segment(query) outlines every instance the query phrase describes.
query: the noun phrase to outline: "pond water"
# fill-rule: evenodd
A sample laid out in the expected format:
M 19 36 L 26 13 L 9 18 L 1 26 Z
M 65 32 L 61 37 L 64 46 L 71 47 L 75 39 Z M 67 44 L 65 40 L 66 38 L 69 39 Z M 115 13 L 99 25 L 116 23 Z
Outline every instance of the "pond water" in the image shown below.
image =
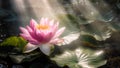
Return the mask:
M 66 28 L 64 32 L 61 36 L 65 41 L 60 45 L 67 45 L 67 47 L 65 46 L 60 48 L 67 48 L 69 44 L 70 45 L 81 45 L 81 39 L 86 44 L 82 43 L 83 44 L 89 46 L 89 44 L 90 44 L 94 45 L 89 47 L 97 47 L 101 49 L 101 48 L 105 50 L 106 56 L 105 54 L 106 59 L 108 62 L 102 67 L 100 68 L 119 68 L 120 64 L 120 55 L 119 57 L 120 52 L 119 48 L 120 48 L 119 44 L 120 31 L 119 33 L 120 27 L 120 0 L 0 0 L 0 42 L 2 42 L 7 38 L 13 36 L 19 36 L 20 31 L 21 32 L 19 28 L 20 26 L 24 27 L 27 25 L 29 25 L 30 20 L 33 19 L 37 21 L 38 23 L 41 18 L 49 18 L 50 20 L 54 19 L 56 22 L 59 21 L 60 28 L 61 27 L 65 26 Z M 97 41 L 97 46 L 96 43 L 93 39 Z M 74 50 L 74 48 L 73 46 L 69 47 L 69 48 L 73 47 Z M 87 40 L 85 39 L 83 39 L 87 37 Z M 116 54 L 113 53 L 115 52 Z M 91 40 L 92 38 L 92 42 Z

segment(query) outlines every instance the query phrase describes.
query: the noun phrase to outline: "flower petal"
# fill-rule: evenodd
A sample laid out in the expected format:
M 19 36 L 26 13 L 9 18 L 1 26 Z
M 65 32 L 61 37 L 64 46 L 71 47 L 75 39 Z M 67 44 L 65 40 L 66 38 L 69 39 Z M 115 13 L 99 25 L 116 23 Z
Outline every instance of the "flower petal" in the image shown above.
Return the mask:
M 40 22 L 38 23 L 42 25 L 43 23 L 44 25 L 44 22 L 45 18 L 41 18 Z
M 30 28 L 32 27 L 27 26 L 27 29 L 32 38 L 36 39 L 37 41 L 38 38 L 36 34 L 35 35 L 36 28 L 34 31 Z
M 54 36 L 52 32 L 50 32 L 45 35 L 47 43 L 48 42 L 52 39 L 53 35 Z
M 57 30 L 59 25 L 59 22 L 56 23 L 52 26 L 51 27 L 50 32 L 51 30 L 54 34 Z
M 49 24 L 52 28 L 54 24 L 54 20 L 51 20 Z
M 44 54 L 49 56 L 51 52 L 52 48 L 52 45 L 50 44 L 44 44 L 39 46 L 40 49 Z
M 45 37 L 44 33 L 42 31 L 36 30 L 35 33 L 37 40 L 41 41 L 43 38 L 44 37 Z
M 61 42 L 64 42 L 64 39 L 61 39 L 58 38 L 51 40 L 50 43 L 53 44 L 59 45 L 63 43 Z
M 36 45 L 34 45 L 30 43 L 29 43 L 25 46 L 24 53 L 28 53 L 38 48 L 38 46 Z
M 49 24 L 49 22 L 48 18 L 45 18 L 44 22 L 45 20 L 44 24 L 47 25 Z
M 28 31 L 29 32 L 33 32 L 32 28 L 30 26 L 26 26 L 26 27 Z
M 55 23 L 54 24 L 55 21 L 54 20 L 50 20 L 47 18 L 41 18 L 40 22 L 39 23 L 38 25 L 37 22 L 34 20 L 33 19 L 30 21 L 30 25 L 28 26 L 25 27 L 27 28 L 20 27 L 20 28 L 23 33 L 19 34 L 24 38 L 28 41 L 28 42 L 36 45 L 41 44 L 51 43 L 51 41 L 55 43 L 54 44 L 59 41 L 55 39 L 59 39 L 58 38 L 62 33 L 64 31 L 65 27 L 62 28 L 58 30 L 59 22 Z
M 20 30 L 25 34 L 29 34 L 29 32 L 27 31 L 28 30 L 22 27 L 20 27 Z
M 49 41 L 49 37 L 51 37 L 46 33 L 42 31 L 37 31 L 35 32 L 36 36 L 36 40 L 40 41 L 42 43 L 47 43 Z
M 63 27 L 56 32 L 54 37 L 53 38 L 53 39 L 58 37 L 62 34 L 65 29 L 65 27 Z
M 23 38 L 27 40 L 31 43 L 35 44 L 39 44 L 41 42 L 39 42 L 33 38 L 29 35 L 25 34 L 21 34 L 19 35 L 23 37 Z
M 32 29 L 36 29 L 35 28 L 37 24 L 37 22 L 33 19 L 31 20 L 30 21 L 30 26 Z

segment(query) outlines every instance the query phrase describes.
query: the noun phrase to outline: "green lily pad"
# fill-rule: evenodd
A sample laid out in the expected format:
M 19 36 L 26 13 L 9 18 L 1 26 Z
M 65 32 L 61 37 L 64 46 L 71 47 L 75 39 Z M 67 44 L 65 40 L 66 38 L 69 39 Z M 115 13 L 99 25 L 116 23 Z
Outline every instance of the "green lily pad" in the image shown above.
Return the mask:
M 14 63 L 21 63 L 26 62 L 30 62 L 41 56 L 40 54 L 42 53 L 35 51 L 33 51 L 33 52 L 25 54 L 24 53 L 18 54 L 10 54 L 9 56 Z
M 97 40 L 91 35 L 81 35 L 80 38 L 81 41 L 87 42 L 94 45 L 97 45 Z
M 96 68 L 105 64 L 106 64 L 106 60 L 104 58 L 104 52 L 101 50 L 94 50 L 82 48 L 78 48 L 72 51 L 68 50 L 66 50 L 63 54 L 59 55 L 55 55 L 57 56 L 51 58 L 51 60 L 57 61 L 56 62 L 57 64 L 62 67 L 67 65 L 69 68 Z

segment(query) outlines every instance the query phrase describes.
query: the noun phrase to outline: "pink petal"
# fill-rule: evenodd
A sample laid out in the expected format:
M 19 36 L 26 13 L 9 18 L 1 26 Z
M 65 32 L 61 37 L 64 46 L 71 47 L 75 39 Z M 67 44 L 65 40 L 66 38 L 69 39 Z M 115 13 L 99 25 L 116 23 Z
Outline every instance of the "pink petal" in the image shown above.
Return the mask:
M 44 24 L 46 25 L 50 23 L 49 22 L 48 18 L 45 18 L 44 22 L 45 20 Z
M 62 34 L 65 29 L 65 27 L 63 27 L 56 32 L 54 37 L 52 38 L 57 38 L 58 37 Z
M 33 32 L 32 28 L 28 26 L 26 26 L 26 27 L 28 31 L 29 32 Z
M 30 27 L 33 29 L 35 29 L 35 27 L 37 24 L 37 22 L 33 19 L 31 20 L 30 21 Z
M 39 37 L 35 34 L 35 30 L 34 32 L 29 32 L 32 38 L 37 39 Z
M 39 41 L 42 43 L 46 43 L 50 41 L 53 36 L 52 32 L 45 33 L 41 31 L 37 32 L 39 31 L 36 31 L 37 39 Z
M 52 28 L 54 24 L 54 20 L 51 20 L 49 24 Z
M 37 39 L 37 36 L 35 34 L 35 29 L 34 31 L 28 26 L 26 27 L 28 31 L 32 38 Z
M 27 39 L 28 36 L 29 38 L 29 35 L 21 33 L 20 36 L 21 36 L 26 39 Z
M 43 18 L 41 18 L 40 22 L 38 23 L 42 25 L 43 24 L 44 24 L 45 19 Z
M 45 41 L 48 42 L 52 39 L 53 35 L 53 33 L 51 32 L 47 33 L 45 36 L 45 38 L 46 36 Z
M 31 43 L 36 44 L 40 44 L 40 42 L 39 42 L 33 38 L 29 35 L 24 34 L 20 34 L 23 38 L 27 40 Z
M 20 27 L 20 30 L 25 34 L 29 34 L 29 32 L 27 31 L 28 30 L 22 27 Z
M 40 25 L 48 25 L 49 23 L 49 22 L 48 18 L 41 18 L 40 23 Z
M 52 26 L 51 27 L 48 31 L 48 32 L 52 32 L 52 33 L 54 36 L 58 28 L 59 24 L 59 22 L 58 22 Z
M 53 32 L 56 32 L 58 28 L 59 24 L 59 22 L 58 22 L 53 26 L 52 30 L 53 28 Z
M 49 42 L 47 41 L 49 37 L 46 35 L 48 34 L 43 31 L 36 31 L 36 33 L 37 39 L 35 39 L 42 43 Z
M 35 40 L 35 38 L 33 38 L 33 36 L 34 34 L 32 34 L 33 32 L 30 32 L 30 31 L 32 31 L 30 27 L 27 27 L 27 29 L 24 28 L 21 28 L 22 31 L 24 32 L 20 34 L 25 39 L 34 44 L 38 44 L 39 42 L 37 40 Z M 27 29 L 29 29 L 27 30 Z M 29 32 L 28 31 L 29 30 Z M 32 36 L 32 37 L 31 37 Z
M 28 25 L 27 27 L 26 27 L 28 31 L 32 38 L 37 39 L 37 37 L 35 33 L 36 30 L 33 31 Z
M 38 46 L 36 45 L 34 45 L 30 43 L 29 43 L 25 46 L 24 53 L 28 53 L 38 48 Z
M 36 30 L 35 32 L 36 36 L 36 40 L 41 41 L 43 40 L 44 36 L 43 32 L 38 31 Z

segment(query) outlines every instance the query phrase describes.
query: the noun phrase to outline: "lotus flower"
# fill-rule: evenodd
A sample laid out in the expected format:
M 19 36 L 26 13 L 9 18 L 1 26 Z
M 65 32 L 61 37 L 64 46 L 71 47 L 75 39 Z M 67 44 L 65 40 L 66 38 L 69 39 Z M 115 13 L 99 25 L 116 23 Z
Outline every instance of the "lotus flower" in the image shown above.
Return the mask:
M 65 28 L 66 27 L 63 27 L 58 30 L 59 22 L 54 23 L 56 22 L 54 20 L 50 20 L 47 18 L 42 18 L 38 24 L 35 20 L 32 19 L 30 22 L 30 25 L 28 26 L 25 27 L 27 28 L 21 27 L 20 26 L 20 30 L 23 32 L 19 34 L 21 35 L 21 36 L 29 42 L 26 46 L 27 52 L 28 50 L 31 51 L 37 48 L 37 47 L 44 48 L 46 49 L 46 44 L 48 46 L 52 44 L 57 44 L 62 40 L 58 38 L 63 32 Z M 45 47 L 41 47 L 44 46 L 45 46 Z

